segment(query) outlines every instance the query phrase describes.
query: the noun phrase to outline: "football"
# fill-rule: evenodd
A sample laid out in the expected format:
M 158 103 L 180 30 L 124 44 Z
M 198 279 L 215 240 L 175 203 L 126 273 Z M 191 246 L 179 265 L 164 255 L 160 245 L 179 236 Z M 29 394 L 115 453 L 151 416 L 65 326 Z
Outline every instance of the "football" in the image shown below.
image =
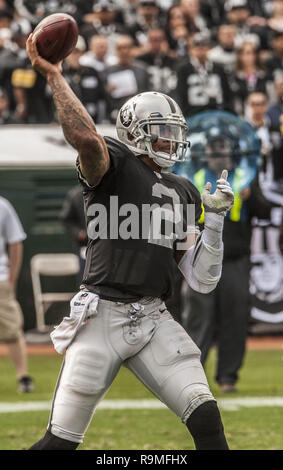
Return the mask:
M 78 38 L 78 27 L 74 18 L 67 14 L 59 13 L 50 15 L 43 19 L 36 27 L 33 33 L 36 37 L 37 41 L 36 42 L 38 51 L 40 56 L 52 63 L 55 64 L 67 57 L 71 53 L 77 42 Z

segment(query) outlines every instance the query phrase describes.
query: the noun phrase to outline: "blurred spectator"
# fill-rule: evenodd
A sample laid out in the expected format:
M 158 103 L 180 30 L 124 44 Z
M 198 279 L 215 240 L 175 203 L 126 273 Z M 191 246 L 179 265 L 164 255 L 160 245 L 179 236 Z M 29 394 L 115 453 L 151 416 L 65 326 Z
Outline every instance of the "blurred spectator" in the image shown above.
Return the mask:
M 40 20 L 44 17 L 58 12 L 73 14 L 76 10 L 75 6 L 75 2 L 70 0 L 44 0 L 39 2 L 35 0 L 14 0 L 14 6 L 16 11 L 19 16 L 28 19 L 33 26 L 33 27 L 37 25 Z
M 282 74 L 283 64 L 283 30 L 281 31 L 273 31 L 272 35 L 271 48 L 271 53 L 270 57 L 266 60 L 266 68 L 272 81 L 275 77 L 275 75 Z
M 10 9 L 4 8 L 0 10 L 0 48 L 4 50 L 12 51 L 13 49 L 11 28 L 13 20 L 13 14 Z
M 84 24 L 81 26 L 80 31 L 81 34 L 84 38 L 89 47 L 89 42 L 91 37 L 96 34 L 108 36 L 109 40 L 109 53 L 112 53 L 114 46 L 115 41 L 118 35 L 125 33 L 125 28 L 120 24 L 116 21 L 117 9 L 115 4 L 113 0 L 99 0 L 93 2 L 93 12 L 84 16 Z
M 7 94 L 5 90 L 2 88 L 0 88 L 0 125 L 3 124 L 12 124 L 16 122 L 11 116 L 9 99 Z
M 14 39 L 17 46 L 14 53 L 18 59 L 14 61 L 14 69 L 11 76 L 11 84 L 13 88 L 13 94 L 15 98 L 15 114 L 19 121 L 26 123 L 49 123 L 54 121 L 54 112 L 53 103 L 46 81 L 41 74 L 37 73 L 32 67 L 26 52 L 25 45 L 26 40 L 29 33 L 25 22 L 21 21 L 15 25 L 14 32 L 15 36 Z
M 24 18 L 20 18 L 17 22 L 13 22 L 11 28 L 15 59 L 14 60 L 14 71 L 21 67 L 24 62 L 26 62 L 27 56 L 25 47 L 27 38 L 31 31 L 31 26 L 28 20 Z M 13 96 L 12 107 L 14 114 L 14 116 L 18 123 L 26 122 L 28 118 L 28 113 L 26 96 L 25 91 L 17 87 L 13 87 L 13 80 L 15 76 L 13 71 L 10 81 L 10 87 L 12 88 Z
M 134 41 L 136 47 L 135 56 L 146 52 L 146 48 L 145 46 L 147 39 L 147 34 L 149 30 L 155 28 L 159 28 L 161 24 L 161 20 L 160 16 L 161 12 L 160 8 L 155 0 L 139 0 L 138 2 L 136 14 L 137 14 L 135 24 L 129 28 L 129 33 L 132 37 Z
M 208 58 L 214 63 L 222 66 L 227 74 L 231 74 L 235 71 L 236 61 L 235 41 L 237 32 L 236 26 L 232 24 L 223 24 L 219 26 L 217 38 L 219 43 L 208 52 Z
M 63 207 L 60 215 L 60 219 L 62 222 L 73 243 L 74 248 L 80 260 L 80 269 L 78 281 L 79 286 L 83 277 L 85 261 L 85 253 L 88 239 L 87 234 L 85 217 L 84 212 L 84 207 L 81 184 L 76 186 L 68 192 L 63 204 Z
M 85 18 L 86 20 L 88 19 L 88 15 L 93 12 L 92 11 L 94 2 L 94 0 L 75 0 L 76 10 L 75 14 L 74 15 L 78 23 L 79 29 L 84 23 Z
M 211 48 L 211 40 L 206 34 L 196 33 L 189 42 L 189 53 L 190 59 L 185 62 L 180 67 L 177 74 L 177 80 L 176 96 L 177 100 L 182 107 L 185 117 L 188 117 L 194 114 L 207 109 L 222 109 L 229 106 L 230 98 L 230 90 L 227 78 L 222 68 L 212 62 L 208 58 L 208 54 Z
M 269 122 L 267 115 L 268 102 L 265 94 L 260 92 L 254 92 L 249 94 L 247 100 L 245 108 L 245 118 L 247 122 L 249 122 L 254 129 L 261 141 L 261 153 L 263 161 L 261 170 L 270 175 L 270 178 L 273 178 L 273 172 L 271 158 L 272 145 L 270 133 Z
M 188 30 L 185 26 L 177 26 L 172 32 L 172 36 L 175 41 L 175 49 L 172 51 L 170 51 L 170 55 L 178 59 L 182 59 L 188 57 L 188 44 L 190 36 L 190 34 Z
M 201 0 L 201 1 L 200 5 L 202 14 L 205 18 L 209 28 L 210 29 L 220 26 L 224 21 L 225 17 L 224 6 L 224 1 L 222 0 Z
M 0 10 L 0 25 L 1 35 L 1 39 L 10 39 L 11 37 L 10 30 L 13 19 L 13 13 L 9 8 L 5 7 L 1 7 Z
M 273 31 L 277 31 L 283 33 L 283 0 L 273 0 L 272 5 L 272 10 L 270 18 L 267 20 L 267 24 L 269 28 Z
M 283 74 L 276 76 L 275 81 L 276 103 L 272 104 L 267 111 L 267 115 L 269 122 L 269 127 L 271 139 L 273 147 L 272 153 L 273 173 L 273 179 L 276 181 L 280 181 L 283 185 Z
M 49 90 L 44 79 L 33 72 L 27 59 L 24 45 L 27 35 L 43 17 L 56 12 L 65 12 L 73 15 L 78 22 L 80 33 L 86 41 L 87 49 L 80 59 L 80 64 L 85 67 L 92 67 L 105 80 L 104 72 L 105 68 L 117 64 L 115 40 L 122 34 L 130 34 L 135 42 L 131 52 L 134 57 L 141 56 L 150 68 L 151 74 L 150 88 L 170 93 L 178 67 L 175 58 L 180 63 L 190 62 L 192 50 L 189 46 L 194 33 L 206 34 L 210 30 L 212 39 L 207 61 L 223 68 L 227 77 L 232 72 L 235 61 L 235 47 L 240 47 L 243 42 L 252 41 L 258 48 L 257 60 L 266 63 L 268 77 L 266 89 L 260 87 L 260 91 L 267 92 L 269 100 L 275 101 L 274 78 L 282 70 L 283 60 L 283 37 L 282 32 L 283 0 L 111 0 L 43 0 L 39 2 L 32 0 L 0 0 L 0 87 L 4 88 L 9 100 L 10 114 L 16 122 L 47 123 L 54 121 L 54 110 Z M 212 107 L 215 100 L 218 106 L 232 109 L 224 80 L 220 87 L 224 87 L 221 94 L 217 83 L 213 98 L 209 97 L 213 86 L 208 86 L 208 92 L 203 93 L 203 83 L 207 84 L 207 75 L 206 67 L 200 67 L 201 85 L 183 83 L 183 100 L 193 102 L 192 113 L 198 108 Z M 242 93 L 247 84 L 239 81 L 237 76 L 235 82 L 240 88 L 236 112 L 243 114 L 243 104 L 246 98 Z M 149 39 L 161 29 L 165 32 L 168 47 L 162 42 L 162 54 L 158 50 L 161 40 Z M 263 70 L 259 70 L 255 91 L 257 91 Z M 248 94 L 255 90 L 250 86 L 254 78 L 249 78 Z M 191 62 L 196 62 L 195 56 Z
M 253 17 L 264 19 L 270 15 L 272 11 L 272 6 L 273 0 L 248 0 L 249 7 Z
M 63 74 L 73 91 L 84 105 L 90 115 L 96 123 L 100 123 L 104 121 L 106 116 L 106 92 L 101 79 L 97 71 L 92 67 L 88 67 L 80 65 L 80 59 L 86 48 L 85 42 L 83 38 L 79 36 L 77 44 L 71 54 L 67 57 L 63 63 Z
M 201 13 L 200 6 L 200 0 L 180 0 L 180 5 L 183 9 L 187 24 L 190 33 L 203 32 L 207 29 L 207 23 L 205 19 Z
M 12 12 L 13 10 L 13 6 L 14 0 L 0 0 L 0 9 L 5 9 L 7 8 L 11 10 Z
M 144 67 L 135 63 L 132 55 L 133 41 L 130 36 L 122 35 L 116 40 L 116 52 L 118 59 L 117 65 L 108 67 L 105 71 L 107 89 L 110 99 L 110 118 L 112 123 L 116 122 L 117 115 L 118 111 L 125 101 L 139 92 L 149 91 L 149 77 L 148 73 Z
M 11 84 L 11 75 L 14 69 L 19 63 L 17 57 L 13 48 L 12 37 L 12 30 L 11 28 L 13 19 L 13 15 L 10 10 L 4 9 L 0 9 L 0 86 L 5 89 L 8 96 L 8 101 L 13 108 L 13 92 Z
M 248 20 L 251 15 L 250 6 L 247 0 L 226 0 L 224 6 L 228 22 L 235 25 L 237 29 L 236 44 L 237 47 L 240 47 L 243 41 L 248 41 L 252 42 L 257 46 L 261 45 L 262 35 L 262 28 L 252 25 L 250 25 Z M 261 47 L 265 47 L 266 39 Z
M 176 57 L 183 57 L 187 55 L 187 44 L 189 33 L 187 21 L 185 16 L 184 11 L 178 3 L 169 8 L 166 15 L 165 30 L 166 35 L 169 47 Z
M 103 79 L 104 76 L 104 71 L 107 65 L 111 65 L 107 63 L 107 57 L 108 47 L 109 41 L 107 36 L 101 35 L 93 35 L 89 41 L 89 50 L 82 55 L 80 59 L 81 65 L 94 68 L 98 72 Z
M 5 198 L 1 197 L 0 200 L 0 287 L 1 307 L 0 314 L 0 342 L 4 343 L 8 346 L 9 353 L 16 370 L 18 379 L 19 392 L 34 392 L 33 380 L 27 374 L 27 360 L 25 340 L 23 332 L 23 317 L 20 305 L 16 299 L 16 287 L 22 261 L 23 245 L 26 235 L 16 212 L 12 205 Z
M 168 48 L 168 44 L 166 40 L 165 34 L 162 29 L 151 29 L 148 33 L 148 52 L 136 57 L 136 59 L 144 63 L 149 74 L 149 89 L 161 92 L 169 95 L 176 87 L 176 75 L 175 68 L 176 60 L 167 54 Z
M 259 55 L 258 50 L 254 44 L 254 43 L 245 41 L 237 51 L 237 56 L 235 74 L 231 85 L 234 95 L 234 108 L 238 115 L 243 116 L 244 114 L 244 108 L 247 97 L 250 93 L 257 91 L 258 92 L 266 93 L 267 89 L 266 87 L 267 77 L 259 59 Z
M 116 2 L 115 2 L 118 6 L 121 12 L 122 19 L 122 23 L 123 25 L 127 25 L 127 27 L 131 27 L 132 26 L 136 23 L 137 11 L 139 0 L 116 0 Z
M 249 25 L 254 25 L 257 30 L 257 33 L 260 38 L 261 44 L 261 54 L 262 60 L 268 59 L 270 54 L 269 52 L 270 46 L 274 37 L 275 33 L 283 34 L 283 0 L 274 0 L 269 4 L 271 4 L 270 13 L 267 18 L 259 17 L 250 17 L 248 20 Z
M 250 262 L 251 222 L 252 217 L 268 218 L 272 206 L 264 198 L 255 179 L 250 186 L 240 191 L 234 188 L 235 200 L 235 206 L 225 215 L 223 232 L 224 254 L 221 278 L 215 290 L 207 294 L 201 294 L 189 288 L 185 297 L 188 316 L 187 328 L 193 340 L 201 350 L 201 360 L 204 365 L 211 347 L 216 343 L 217 347 L 217 362 L 216 381 L 219 385 L 222 392 L 235 392 L 238 375 L 245 353 L 245 346 L 250 308 L 249 279 Z M 201 193 L 205 182 L 209 180 L 214 188 L 222 169 L 227 168 L 229 172 L 229 180 L 232 187 L 237 188 L 238 169 L 233 167 L 231 152 L 232 147 L 225 135 L 220 138 L 211 138 L 206 148 L 207 168 L 200 169 L 195 176 L 195 184 Z
M 26 52 L 25 48 L 27 39 L 32 30 L 31 24 L 30 23 L 27 19 L 23 18 L 18 19 L 12 23 L 11 28 L 11 33 L 13 44 L 13 49 L 16 53 L 20 59 L 22 59 L 26 57 Z

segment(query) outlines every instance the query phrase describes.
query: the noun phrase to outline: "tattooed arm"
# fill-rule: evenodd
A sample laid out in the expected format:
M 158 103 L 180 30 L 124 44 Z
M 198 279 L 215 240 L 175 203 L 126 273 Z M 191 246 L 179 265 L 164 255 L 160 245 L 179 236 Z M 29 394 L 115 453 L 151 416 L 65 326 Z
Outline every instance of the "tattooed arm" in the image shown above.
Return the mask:
M 98 134 L 93 121 L 83 105 L 75 95 L 62 75 L 61 63 L 54 65 L 40 57 L 37 50 L 35 40 L 31 34 L 27 41 L 27 51 L 33 67 L 46 78 L 51 89 L 53 97 L 57 110 L 58 118 L 63 130 L 66 140 L 78 151 L 80 163 L 81 171 L 83 175 L 91 186 L 98 184 L 110 166 L 110 161 L 108 151 L 104 140 L 102 136 Z

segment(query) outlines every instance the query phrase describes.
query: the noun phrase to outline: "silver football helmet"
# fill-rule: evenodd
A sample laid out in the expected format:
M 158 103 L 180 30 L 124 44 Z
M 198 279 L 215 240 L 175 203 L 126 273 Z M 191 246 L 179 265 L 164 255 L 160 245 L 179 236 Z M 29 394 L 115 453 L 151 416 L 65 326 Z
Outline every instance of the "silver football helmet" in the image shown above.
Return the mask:
M 119 111 L 116 124 L 117 135 L 119 140 L 128 146 L 134 153 L 147 155 L 153 159 L 160 167 L 167 168 L 171 167 L 175 162 L 184 160 L 188 148 L 190 144 L 186 139 L 188 127 L 180 108 L 176 102 L 167 95 L 157 92 L 145 92 L 135 96 L 127 101 Z M 159 149 L 153 149 L 154 144 L 159 141 Z

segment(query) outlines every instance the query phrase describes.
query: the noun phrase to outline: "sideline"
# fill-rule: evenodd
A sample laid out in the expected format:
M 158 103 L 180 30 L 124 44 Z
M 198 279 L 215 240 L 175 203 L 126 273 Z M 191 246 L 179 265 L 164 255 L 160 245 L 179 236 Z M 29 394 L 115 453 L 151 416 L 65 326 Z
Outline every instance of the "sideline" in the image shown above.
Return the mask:
M 220 408 L 225 411 L 237 411 L 243 407 L 247 408 L 264 407 L 283 407 L 283 397 L 240 397 L 238 398 L 218 398 L 217 402 Z M 113 410 L 136 409 L 168 409 L 164 404 L 157 400 L 153 399 L 148 399 L 144 400 L 105 400 L 98 405 L 98 410 Z M 0 413 L 35 411 L 50 410 L 51 405 L 51 401 L 37 401 L 33 402 L 18 402 L 12 403 L 4 402 L 0 403 Z

